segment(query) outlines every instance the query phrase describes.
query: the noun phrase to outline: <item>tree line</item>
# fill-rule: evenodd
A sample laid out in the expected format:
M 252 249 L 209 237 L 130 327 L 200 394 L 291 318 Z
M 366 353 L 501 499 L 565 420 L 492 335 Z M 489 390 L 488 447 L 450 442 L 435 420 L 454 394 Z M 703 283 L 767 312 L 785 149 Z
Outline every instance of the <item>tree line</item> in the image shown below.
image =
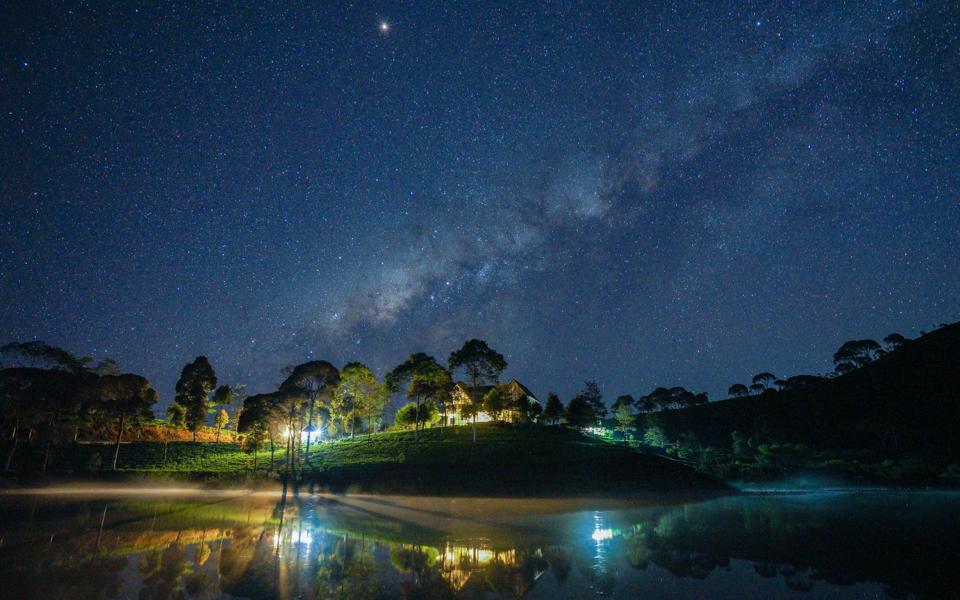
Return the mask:
M 898 333 L 892 333 L 883 338 L 883 345 L 871 339 L 857 340 L 850 340 L 843 343 L 833 356 L 834 371 L 826 375 L 797 375 L 785 378 L 780 378 L 770 372 L 762 372 L 753 376 L 750 385 L 735 383 L 728 388 L 728 394 L 732 397 L 742 397 L 767 393 L 773 391 L 783 391 L 799 389 L 821 382 L 828 378 L 843 375 L 863 367 L 912 341 Z

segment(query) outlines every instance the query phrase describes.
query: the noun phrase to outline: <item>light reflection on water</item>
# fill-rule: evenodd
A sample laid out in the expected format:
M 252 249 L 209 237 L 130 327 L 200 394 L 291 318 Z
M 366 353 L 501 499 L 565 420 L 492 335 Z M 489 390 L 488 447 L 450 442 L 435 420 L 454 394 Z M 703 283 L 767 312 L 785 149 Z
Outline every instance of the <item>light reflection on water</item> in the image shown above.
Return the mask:
M 959 495 L 931 493 L 835 494 L 730 497 L 699 501 L 634 505 L 596 501 L 455 499 L 220 493 L 151 494 L 142 492 L 119 495 L 0 495 L 0 596 L 7 598 L 392 598 L 545 598 L 616 597 L 765 598 L 960 597 L 954 563 L 960 554 Z

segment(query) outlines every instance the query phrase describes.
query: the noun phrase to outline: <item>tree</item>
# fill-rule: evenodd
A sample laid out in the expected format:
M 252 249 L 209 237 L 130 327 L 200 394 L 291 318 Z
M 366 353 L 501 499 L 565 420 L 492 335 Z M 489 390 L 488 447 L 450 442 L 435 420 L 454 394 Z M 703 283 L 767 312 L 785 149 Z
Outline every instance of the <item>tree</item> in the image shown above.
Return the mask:
M 117 435 L 111 469 L 116 470 L 120 446 L 126 419 L 137 416 L 152 416 L 152 405 L 157 401 L 157 392 L 151 388 L 147 378 L 132 374 L 108 375 L 99 379 L 99 396 L 98 411 L 103 414 L 117 419 Z
M 655 414 L 651 414 L 646 416 L 644 424 L 645 428 L 643 440 L 645 445 L 662 448 L 666 447 L 669 442 L 664 431 L 659 417 Z
M 596 420 L 601 422 L 606 416 L 608 411 L 602 400 L 602 395 L 596 381 L 585 381 L 584 388 L 580 394 L 588 404 Z
M 852 370 L 859 369 L 877 358 L 882 348 L 876 341 L 869 339 L 864 340 L 851 340 L 844 343 L 833 356 L 836 371 L 841 374 Z
M 620 404 L 616 410 L 615 415 L 619 428 L 626 434 L 627 431 L 635 426 L 636 417 L 630 408 L 630 404 Z
M 756 375 L 752 377 L 752 383 L 755 384 L 761 385 L 764 391 L 772 386 L 772 384 L 778 379 L 775 375 L 769 372 L 763 372 Z
M 216 415 L 214 424 L 216 428 L 216 443 L 219 443 L 220 433 L 223 427 L 228 424 L 230 419 L 229 414 L 225 409 L 221 408 Z
M 450 372 L 445 369 L 431 356 L 421 353 L 416 353 L 408 356 L 405 362 L 400 364 L 387 374 L 385 381 L 389 393 L 398 393 L 406 383 L 406 394 L 408 399 L 414 400 L 419 412 L 421 404 L 426 400 L 432 399 L 440 394 L 449 393 L 451 382 Z M 421 420 L 415 421 L 415 440 L 419 442 L 419 432 Z
M 309 455 L 314 426 L 315 411 L 318 400 L 330 398 L 334 389 L 340 383 L 340 372 L 330 363 L 323 360 L 315 360 L 298 365 L 292 369 L 289 375 L 280 387 L 280 391 L 288 395 L 291 414 L 290 424 L 290 432 L 297 431 L 296 442 L 300 437 L 299 432 L 303 430 L 303 400 L 306 400 L 307 415 L 306 432 L 306 454 Z
M 273 456 L 274 440 L 273 433 L 277 428 L 278 424 L 283 420 L 276 393 L 270 394 L 258 394 L 245 398 L 240 413 L 237 427 L 238 433 L 245 436 L 246 450 L 254 453 L 254 465 L 252 469 L 256 470 L 257 451 L 261 448 L 264 440 L 269 436 L 271 445 L 271 461 L 270 468 L 273 468 Z
M 475 339 L 470 339 L 460 349 L 451 353 L 447 362 L 451 374 L 460 369 L 464 370 L 470 385 L 467 395 L 471 404 L 462 415 L 470 419 L 472 428 L 472 440 L 476 442 L 476 417 L 481 409 L 482 399 L 479 395 L 479 387 L 485 383 L 496 384 L 500 376 L 507 366 L 507 362 L 501 354 L 490 348 L 486 341 Z
M 753 383 L 749 388 L 753 394 L 758 395 L 762 393 L 767 389 L 766 386 L 760 383 Z
M 433 421 L 439 417 L 436 407 L 432 404 L 426 403 L 418 405 L 412 402 L 406 404 L 399 409 L 395 416 L 395 423 L 402 426 L 411 426 L 418 428 Z
M 485 382 L 496 383 L 500 375 L 507 367 L 507 363 L 503 356 L 489 347 L 484 340 L 472 339 L 464 343 L 460 349 L 451 353 L 448 359 L 448 366 L 451 372 L 464 368 L 473 390 Z
M 728 388 L 728 395 L 735 397 L 742 397 L 748 395 L 749 393 L 747 386 L 741 383 L 735 383 Z
M 483 411 L 490 415 L 493 420 L 499 421 L 502 414 L 508 407 L 508 399 L 500 386 L 494 386 L 486 393 L 483 399 L 482 405 Z
M 616 413 L 622 406 L 626 406 L 628 408 L 632 408 L 636 403 L 636 402 L 632 395 L 627 394 L 625 395 L 621 395 L 617 397 L 612 406 L 612 410 Z
M 41 340 L 26 342 L 12 342 L 0 347 L 0 368 L 14 368 L 18 367 L 43 369 L 48 370 L 54 369 L 78 373 L 86 370 L 86 364 L 91 360 L 87 357 L 79 358 L 68 352 L 58 347 L 49 345 Z
M 564 416 L 564 405 L 555 392 L 549 392 L 542 416 L 545 421 L 555 425 Z
M 593 410 L 589 401 L 581 394 L 578 395 L 571 399 L 566 408 L 564 416 L 567 423 L 574 427 L 582 428 L 596 423 L 596 414 Z
M 186 425 L 193 435 L 193 441 L 196 441 L 196 434 L 204 424 L 209 409 L 208 404 L 209 394 L 216 388 L 217 380 L 214 370 L 205 356 L 198 356 L 193 362 L 189 363 L 183 368 L 175 389 L 175 401 L 186 409 Z
M 351 437 L 354 437 L 354 420 L 359 419 L 372 419 L 374 415 L 381 414 L 388 399 L 388 393 L 385 385 L 378 382 L 377 378 L 370 368 L 357 361 L 344 366 L 339 383 L 333 392 L 331 409 L 333 413 L 340 415 L 342 419 L 349 419 L 350 425 Z
M 887 350 L 892 351 L 901 347 L 909 341 L 909 340 L 902 335 L 898 333 L 891 333 L 884 338 L 883 341 L 887 346 Z
M 186 408 L 175 402 L 169 405 L 167 409 L 167 419 L 170 426 L 178 428 L 186 428 Z

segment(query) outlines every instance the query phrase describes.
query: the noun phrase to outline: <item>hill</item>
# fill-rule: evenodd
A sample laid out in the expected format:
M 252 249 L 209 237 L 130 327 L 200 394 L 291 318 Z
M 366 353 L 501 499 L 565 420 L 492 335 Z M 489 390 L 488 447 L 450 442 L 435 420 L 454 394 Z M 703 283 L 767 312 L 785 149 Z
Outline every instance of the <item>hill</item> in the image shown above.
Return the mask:
M 534 496 L 663 493 L 680 494 L 727 491 L 727 487 L 718 480 L 672 460 L 592 438 L 566 428 L 485 424 L 477 426 L 477 442 L 472 443 L 470 427 L 433 428 L 422 431 L 418 443 L 412 431 L 387 432 L 315 445 L 303 468 L 302 481 L 330 490 L 443 495 Z M 269 469 L 271 454 L 268 449 L 257 452 L 257 472 L 253 472 L 253 457 L 234 444 L 141 441 L 121 445 L 117 474 L 102 470 L 110 464 L 113 448 L 107 444 L 72 444 L 57 449 L 48 469 L 48 474 L 102 478 L 171 476 L 205 480 L 275 479 L 284 462 L 282 449 L 275 452 L 273 470 Z M 42 449 L 26 445 L 17 463 L 19 473 L 36 473 L 42 460 Z
M 954 323 L 927 334 L 859 369 L 800 389 L 718 401 L 706 405 L 658 413 L 667 438 L 673 439 L 691 431 L 703 446 L 730 447 L 733 432 L 784 443 L 805 444 L 816 449 L 865 451 L 875 458 L 918 457 L 931 464 L 944 465 L 960 461 L 960 323 Z
M 336 490 L 351 488 L 374 492 L 482 495 L 577 495 L 645 492 L 677 492 L 716 491 L 726 489 L 719 481 L 674 461 L 595 439 L 566 428 L 484 424 L 478 426 L 477 443 L 472 443 L 470 426 L 424 430 L 418 443 L 411 431 L 377 434 L 361 440 L 328 443 L 311 459 L 305 478 Z

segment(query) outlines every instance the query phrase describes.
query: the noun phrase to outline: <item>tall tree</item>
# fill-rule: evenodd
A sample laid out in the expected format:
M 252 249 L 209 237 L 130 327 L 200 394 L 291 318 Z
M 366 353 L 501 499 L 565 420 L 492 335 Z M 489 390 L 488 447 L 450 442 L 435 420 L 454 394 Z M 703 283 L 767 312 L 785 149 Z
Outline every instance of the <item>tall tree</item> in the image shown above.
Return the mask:
M 222 407 L 216 414 L 214 423 L 216 428 L 216 437 L 215 442 L 219 444 L 221 431 L 230 421 L 229 413 Z
M 389 393 L 398 393 L 406 384 L 406 392 L 407 398 L 414 400 L 419 414 L 421 404 L 426 400 L 431 400 L 439 394 L 449 393 L 451 382 L 450 372 L 441 366 L 433 357 L 423 353 L 416 353 L 408 356 L 407 360 L 396 367 L 386 376 L 385 381 Z M 415 440 L 419 441 L 420 420 L 415 423 Z
M 860 368 L 876 359 L 882 350 L 881 346 L 876 341 L 869 339 L 864 340 L 851 340 L 844 343 L 833 356 L 836 371 L 841 374 L 856 369 Z
M 567 405 L 564 415 L 566 421 L 570 426 L 581 428 L 596 424 L 596 414 L 593 410 L 590 401 L 581 393 L 572 398 Z
M 607 408 L 603 402 L 601 393 L 597 382 L 592 380 L 585 382 L 584 388 L 580 394 L 588 404 L 597 421 L 602 421 L 607 415 Z
M 151 388 L 148 380 L 143 377 L 133 374 L 106 375 L 99 379 L 99 402 L 98 411 L 103 414 L 117 419 L 117 433 L 111 469 L 116 470 L 120 446 L 126 420 L 132 417 L 141 416 L 152 416 L 152 407 L 157 401 L 157 392 Z
M 451 372 L 455 372 L 461 368 L 465 371 L 473 389 L 486 382 L 493 383 L 497 382 L 501 373 L 507 368 L 507 362 L 502 355 L 489 347 L 486 341 L 475 339 L 465 342 L 461 348 L 451 353 L 448 359 L 448 366 Z
M 314 421 L 316 409 L 318 402 L 328 404 L 334 389 L 340 381 L 340 372 L 329 362 L 322 360 L 314 360 L 295 366 L 280 387 L 280 391 L 289 395 L 289 406 L 297 415 L 291 414 L 290 432 L 297 431 L 296 442 L 300 439 L 299 432 L 304 430 L 302 408 L 306 407 L 306 453 L 308 457 L 315 427 Z
M 380 383 L 370 368 L 360 362 L 353 362 L 345 365 L 341 373 L 340 381 L 333 393 L 332 411 L 341 414 L 350 419 L 351 438 L 354 436 L 354 419 L 368 419 L 368 429 L 372 429 L 372 423 L 373 417 L 382 413 L 388 399 L 388 393 L 385 385 Z
M 564 407 L 562 402 L 557 394 L 551 391 L 548 395 L 545 407 L 542 416 L 545 421 L 553 424 L 557 424 L 564 414 Z
M 735 383 L 728 388 L 728 394 L 733 397 L 742 397 L 748 395 L 749 393 L 747 386 L 741 383 Z
M 888 350 L 891 351 L 901 347 L 909 341 L 909 340 L 902 335 L 898 333 L 892 333 L 884 337 L 883 341 L 886 345 Z
M 777 379 L 775 375 L 769 372 L 762 372 L 753 376 L 752 380 L 752 384 L 758 384 L 763 386 L 763 390 L 769 389 Z
M 630 404 L 624 403 L 618 406 L 615 411 L 615 415 L 618 426 L 625 435 L 627 431 L 635 426 L 636 417 L 630 407 Z
M 471 339 L 464 343 L 461 348 L 451 353 L 447 360 L 451 374 L 461 369 L 466 373 L 470 388 L 468 394 L 469 404 L 473 404 L 467 410 L 470 416 L 472 431 L 472 440 L 476 442 L 476 416 L 480 411 L 483 400 L 478 388 L 485 383 L 496 384 L 500 376 L 507 366 L 507 362 L 501 354 L 490 348 L 486 341 L 475 339 Z
M 184 366 L 175 388 L 175 401 L 186 409 L 186 425 L 193 435 L 193 441 L 196 441 L 196 435 L 205 422 L 209 407 L 209 394 L 216 388 L 217 380 L 214 370 L 205 356 L 198 356 L 194 361 Z
M 626 406 L 628 409 L 632 409 L 635 406 L 636 402 L 632 395 L 626 394 L 618 396 L 611 407 L 614 412 L 618 411 L 622 406 Z

